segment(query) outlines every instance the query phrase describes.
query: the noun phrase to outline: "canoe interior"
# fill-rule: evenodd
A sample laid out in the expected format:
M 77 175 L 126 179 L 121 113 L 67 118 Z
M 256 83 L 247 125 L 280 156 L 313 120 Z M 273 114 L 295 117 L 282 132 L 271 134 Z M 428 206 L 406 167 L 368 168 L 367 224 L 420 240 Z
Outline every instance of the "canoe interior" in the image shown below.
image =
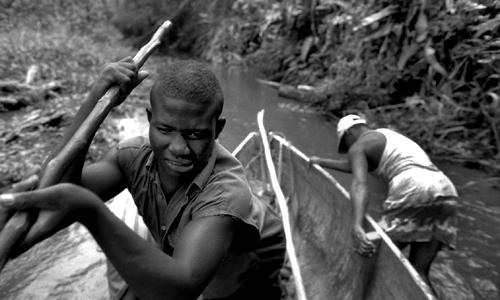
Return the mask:
M 346 192 L 334 178 L 322 168 L 317 167 L 309 168 L 305 155 L 291 145 L 283 138 L 270 134 L 269 138 L 274 163 L 282 189 L 288 204 L 292 232 L 306 292 L 308 299 L 399 299 L 433 299 L 427 286 L 420 278 L 407 260 L 375 223 L 370 219 L 366 221 L 366 231 L 378 231 L 382 238 L 377 254 L 371 258 L 364 258 L 354 252 L 351 245 L 351 204 Z M 251 133 L 243 143 L 234 152 L 246 169 L 249 181 L 267 181 L 268 176 L 260 138 L 257 133 Z

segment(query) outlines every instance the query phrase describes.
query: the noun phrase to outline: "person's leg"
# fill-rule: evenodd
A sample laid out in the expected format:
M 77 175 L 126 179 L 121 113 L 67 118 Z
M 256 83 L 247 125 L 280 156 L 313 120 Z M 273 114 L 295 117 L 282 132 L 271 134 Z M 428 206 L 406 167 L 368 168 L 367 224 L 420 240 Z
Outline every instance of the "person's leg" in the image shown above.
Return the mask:
M 433 291 L 434 292 L 433 287 L 429 279 L 429 273 L 431 265 L 441 247 L 441 242 L 434 238 L 428 242 L 415 242 L 411 243 L 410 251 L 409 256 L 409 260 L 416 270 Z

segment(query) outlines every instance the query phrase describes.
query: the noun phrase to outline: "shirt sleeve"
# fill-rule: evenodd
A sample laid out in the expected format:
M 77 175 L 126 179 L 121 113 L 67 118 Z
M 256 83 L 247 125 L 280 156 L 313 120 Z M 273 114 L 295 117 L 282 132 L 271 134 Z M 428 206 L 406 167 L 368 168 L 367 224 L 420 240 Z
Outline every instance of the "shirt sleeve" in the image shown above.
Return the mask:
M 144 137 L 134 137 L 129 139 L 122 141 L 117 145 L 118 157 L 118 163 L 120 167 L 128 177 L 128 174 L 135 169 L 134 167 L 135 159 L 140 149 L 144 144 Z
M 220 178 L 214 182 L 207 184 L 197 197 L 196 205 L 193 208 L 191 215 L 193 219 L 211 216 L 230 216 L 238 221 L 240 236 L 245 238 L 245 244 L 252 244 L 256 242 L 260 239 L 260 235 L 265 215 L 265 211 L 256 202 L 247 182 L 236 176 L 227 176 L 224 178 Z

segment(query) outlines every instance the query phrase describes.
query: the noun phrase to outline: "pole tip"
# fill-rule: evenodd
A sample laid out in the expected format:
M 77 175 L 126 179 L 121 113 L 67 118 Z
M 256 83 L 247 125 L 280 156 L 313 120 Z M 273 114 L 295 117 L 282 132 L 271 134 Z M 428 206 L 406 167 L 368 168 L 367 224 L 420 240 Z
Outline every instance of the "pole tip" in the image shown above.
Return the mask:
M 169 20 L 166 20 L 161 26 L 161 28 L 166 29 L 168 29 L 172 24 L 173 23 Z

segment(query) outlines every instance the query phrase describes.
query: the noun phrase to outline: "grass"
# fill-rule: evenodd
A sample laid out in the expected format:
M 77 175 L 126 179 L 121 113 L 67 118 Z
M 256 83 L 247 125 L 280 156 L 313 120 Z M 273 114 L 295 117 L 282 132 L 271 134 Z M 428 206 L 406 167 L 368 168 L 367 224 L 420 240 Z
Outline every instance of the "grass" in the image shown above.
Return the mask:
M 97 11 L 104 11 L 101 2 L 81 1 L 74 5 L 64 5 L 65 1 L 45 1 L 15 1 L 6 11 L 7 16 L 0 23 L 0 27 L 5 28 L 0 35 L 0 80 L 12 79 L 23 81 L 28 68 L 34 64 L 40 66 L 40 76 L 42 81 L 61 80 L 65 86 L 69 88 L 68 92 L 81 92 L 86 90 L 89 83 L 106 62 L 126 55 L 130 50 L 120 45 L 121 34 L 109 24 L 105 14 L 93 14 Z

